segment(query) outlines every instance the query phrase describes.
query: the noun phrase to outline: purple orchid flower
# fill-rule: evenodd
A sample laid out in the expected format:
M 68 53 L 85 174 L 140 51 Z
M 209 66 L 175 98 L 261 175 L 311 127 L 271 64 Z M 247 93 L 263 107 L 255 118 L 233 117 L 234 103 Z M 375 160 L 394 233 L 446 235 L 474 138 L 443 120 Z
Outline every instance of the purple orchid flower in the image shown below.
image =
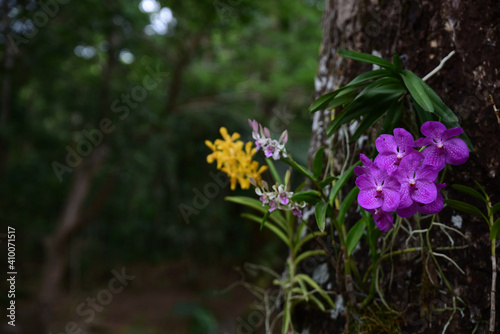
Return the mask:
M 389 174 L 384 167 L 374 163 L 370 167 L 367 171 L 356 179 L 355 183 L 359 187 L 360 191 L 358 195 L 358 202 L 361 207 L 368 210 L 381 208 L 381 210 L 389 212 L 395 210 L 399 205 L 400 199 L 399 188 L 400 190 L 400 185 L 396 178 Z
M 376 147 L 379 153 L 379 155 L 375 158 L 375 162 L 382 164 L 386 169 L 390 173 L 394 172 L 400 164 L 402 159 L 408 155 L 419 152 L 414 149 L 415 143 L 413 136 L 409 132 L 402 128 L 397 128 L 393 130 L 394 136 L 386 134 L 379 136 L 376 140 Z
M 460 165 L 466 162 L 469 156 L 469 150 L 465 142 L 461 139 L 456 137 L 464 131 L 458 127 L 447 129 L 445 125 L 439 122 L 433 121 L 428 121 L 423 124 L 420 131 L 427 137 L 419 139 L 415 143 L 416 146 L 428 146 L 421 152 L 425 155 L 424 163 L 439 168 L 440 170 L 444 168 L 446 164 L 456 165 Z
M 269 129 L 261 126 L 256 120 L 248 120 L 250 126 L 252 129 L 252 136 L 255 141 L 256 148 L 257 152 L 261 147 L 265 155 L 268 158 L 272 157 L 275 160 L 279 160 L 281 157 L 286 158 L 287 154 L 285 147 L 285 145 L 288 139 L 288 135 L 287 130 L 283 132 L 278 140 L 272 139 L 270 133 Z
M 372 213 L 373 218 L 375 223 L 379 229 L 379 230 L 383 231 L 387 231 L 391 229 L 393 226 L 393 217 L 391 213 L 379 209 L 375 209 L 373 210 L 366 210 L 371 213 Z
M 360 154 L 360 159 L 363 165 L 364 166 L 358 166 L 354 167 L 354 173 L 358 176 L 360 176 L 367 173 L 369 169 L 373 164 L 373 163 L 366 155 L 362 154 Z
M 436 200 L 437 192 L 435 181 L 437 178 L 439 170 L 433 166 L 422 164 L 424 157 L 422 153 L 418 152 L 414 154 L 409 155 L 402 159 L 399 167 L 394 174 L 401 185 L 400 192 L 400 203 L 398 208 L 406 208 L 412 205 L 414 201 L 424 204 L 429 204 Z
M 413 204 L 406 208 L 397 208 L 397 214 L 402 217 L 407 218 L 412 216 L 416 213 L 419 212 L 425 215 L 434 214 L 439 213 L 442 209 L 444 204 L 444 200 L 440 190 L 446 186 L 446 184 L 442 184 L 436 183 L 437 193 L 436 199 L 432 202 L 428 204 L 419 203 L 415 201 Z

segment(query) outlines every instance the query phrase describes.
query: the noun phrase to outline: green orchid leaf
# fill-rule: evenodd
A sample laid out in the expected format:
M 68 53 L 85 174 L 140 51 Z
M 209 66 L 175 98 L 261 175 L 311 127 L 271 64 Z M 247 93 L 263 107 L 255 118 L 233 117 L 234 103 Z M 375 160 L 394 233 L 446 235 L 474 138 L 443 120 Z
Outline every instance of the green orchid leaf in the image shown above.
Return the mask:
M 359 242 L 366 228 L 366 222 L 364 218 L 358 221 L 349 231 L 346 237 L 346 246 L 349 256 L 352 252 L 356 246 Z
M 304 201 L 310 204 L 314 204 L 318 203 L 321 199 L 321 193 L 315 190 L 308 190 L 310 191 L 305 191 L 297 192 L 292 195 L 292 201 L 296 202 L 300 202 Z
M 346 214 L 359 193 L 359 189 L 356 185 L 348 194 L 342 202 L 340 206 L 339 211 L 337 218 L 339 225 L 341 225 L 344 223 Z
M 315 209 L 315 215 L 318 227 L 321 232 L 325 231 L 326 219 L 326 214 L 328 206 L 328 203 L 321 201 L 316 204 Z
M 455 184 L 451 186 L 453 187 L 452 188 L 458 191 L 468 195 L 476 198 L 480 200 L 485 203 L 487 203 L 486 199 L 484 196 L 474 189 L 470 187 L 462 185 Z
M 328 104 L 329 102 L 335 98 L 336 94 L 335 92 L 332 92 L 325 94 L 320 97 L 313 102 L 309 109 L 310 112 L 313 113 L 320 110 L 325 108 Z
M 324 179 L 324 180 L 319 183 L 320 188 L 322 189 L 327 186 L 330 185 L 331 185 L 332 182 L 338 179 L 338 177 L 336 176 L 329 176 Z
M 493 224 L 490 229 L 490 238 L 491 240 L 495 240 L 499 237 L 500 233 L 500 218 L 498 218 Z
M 466 203 L 456 200 L 449 199 L 445 199 L 446 204 L 451 207 L 462 212 L 476 216 L 484 218 L 487 223 L 489 224 L 489 222 L 485 215 L 476 207 L 467 203 Z
M 404 70 L 401 72 L 401 76 L 406 86 L 414 101 L 424 110 L 430 113 L 434 113 L 434 105 L 432 101 L 428 95 L 425 88 L 423 84 L 425 84 L 421 79 L 412 72 L 408 70 Z
M 390 69 L 395 69 L 394 65 L 388 61 L 382 58 L 373 55 L 355 51 L 349 50 L 338 50 L 338 54 L 344 57 L 363 62 L 378 65 L 385 68 Z
M 335 183 L 330 192 L 329 198 L 329 202 L 332 207 L 334 207 L 334 202 L 340 190 L 347 181 L 351 178 L 354 173 L 354 166 L 358 166 L 362 163 L 359 160 L 357 163 L 346 170 L 339 178 Z
M 316 153 L 313 160 L 313 167 L 312 165 L 313 176 L 317 179 L 319 178 L 322 171 L 323 163 L 324 151 L 324 147 L 320 147 Z

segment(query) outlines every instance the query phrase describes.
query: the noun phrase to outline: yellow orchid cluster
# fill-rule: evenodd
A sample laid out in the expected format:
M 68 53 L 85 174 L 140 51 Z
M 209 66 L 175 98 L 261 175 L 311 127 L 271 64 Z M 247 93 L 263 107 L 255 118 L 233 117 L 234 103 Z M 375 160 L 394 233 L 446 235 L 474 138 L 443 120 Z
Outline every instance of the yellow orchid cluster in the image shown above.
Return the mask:
M 261 174 L 269 167 L 265 166 L 259 167 L 259 163 L 251 159 L 256 153 L 256 149 L 252 148 L 253 144 L 250 140 L 245 145 L 241 140 L 235 141 L 240 138 L 240 134 L 236 133 L 229 135 L 226 127 L 221 127 L 220 132 L 223 139 L 216 139 L 213 143 L 207 140 L 204 143 L 214 152 L 207 156 L 207 162 L 210 163 L 217 161 L 217 169 L 226 173 L 230 177 L 231 190 L 235 190 L 237 181 L 239 182 L 241 189 L 250 189 L 250 178 L 255 179 L 258 185 L 261 181 Z

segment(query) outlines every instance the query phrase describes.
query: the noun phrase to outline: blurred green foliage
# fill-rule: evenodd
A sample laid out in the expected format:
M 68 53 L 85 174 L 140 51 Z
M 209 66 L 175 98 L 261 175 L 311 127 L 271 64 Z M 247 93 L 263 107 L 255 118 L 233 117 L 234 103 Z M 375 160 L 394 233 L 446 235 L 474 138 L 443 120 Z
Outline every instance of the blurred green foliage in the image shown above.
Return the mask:
M 227 186 L 186 224 L 177 208 L 181 202 L 192 206 L 195 188 L 202 192 L 216 166 L 206 163 L 207 150 L 203 140 L 217 138 L 219 126 L 226 126 L 230 132 L 240 132 L 244 140 L 250 139 L 250 130 L 245 119 L 252 117 L 274 125 L 270 127 L 275 133 L 292 128 L 291 149 L 298 161 L 305 161 L 310 129 L 307 107 L 311 102 L 321 31 L 322 1 L 310 0 L 297 1 L 201 0 L 159 1 L 156 19 L 160 18 L 160 8 L 169 9 L 164 11 L 166 30 L 154 33 L 151 14 L 138 9 L 147 2 L 118 0 L 104 2 L 91 0 L 86 1 L 55 2 L 8 1 L 1 8 L 9 14 L 11 35 L 0 38 L 0 78 L 11 77 L 11 82 L 2 81 L 2 89 L 10 88 L 10 100 L 1 108 L 8 115 L 0 125 L 0 142 L 2 149 L 0 196 L 0 214 L 5 224 L 18 227 L 21 256 L 35 263 L 43 259 L 42 240 L 54 230 L 67 200 L 74 173 L 63 173 L 60 183 L 53 167 L 53 161 L 64 164 L 69 147 L 76 151 L 85 131 L 97 129 L 103 117 L 111 119 L 113 132 L 103 135 L 103 140 L 82 163 L 92 158 L 100 148 L 107 147 L 104 161 L 95 172 L 81 215 L 87 221 L 72 242 L 74 249 L 84 253 L 82 266 L 87 267 L 119 261 L 160 261 L 179 256 L 228 260 L 247 255 L 253 250 L 270 254 L 278 247 L 272 244 L 266 248 L 254 244 L 257 228 L 239 218 L 240 208 L 223 202 L 224 196 L 232 194 Z M 30 32 L 37 12 L 44 11 L 42 4 L 52 4 L 47 22 Z M 157 87 L 144 90 L 144 79 L 152 72 L 160 72 Z M 9 66 L 6 42 L 15 40 L 17 50 Z

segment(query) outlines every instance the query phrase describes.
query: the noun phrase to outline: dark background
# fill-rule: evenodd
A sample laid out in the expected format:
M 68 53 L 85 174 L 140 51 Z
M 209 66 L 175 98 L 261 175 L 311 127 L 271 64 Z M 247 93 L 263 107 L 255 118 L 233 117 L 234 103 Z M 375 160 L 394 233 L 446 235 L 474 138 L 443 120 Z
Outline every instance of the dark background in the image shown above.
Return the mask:
M 309 0 L 299 1 L 196 0 L 176 1 L 30 1 L 0 0 L 1 31 L 0 38 L 0 216 L 2 233 L 7 233 L 7 225 L 16 228 L 16 327 L 7 326 L 2 310 L 0 333 L 67 333 L 180 333 L 234 333 L 255 298 L 241 286 L 221 294 L 216 292 L 241 279 L 235 267 L 251 261 L 280 270 L 287 252 L 268 232 L 260 232 L 257 225 L 239 217 L 242 208 L 224 201 L 224 196 L 238 194 L 252 195 L 251 190 L 230 192 L 229 186 L 219 188 L 216 194 L 196 207 L 196 191 L 203 193 L 217 167 L 206 163 L 207 148 L 203 142 L 220 137 L 219 128 L 225 125 L 230 133 L 239 132 L 244 141 L 251 139 L 247 118 L 264 121 L 275 135 L 286 129 L 290 132 L 289 150 L 304 164 L 310 137 L 310 121 L 307 109 L 313 95 L 321 31 L 322 1 Z M 114 269 L 135 277 L 107 302 Z M 94 318 L 87 304 L 77 312 L 80 304 L 99 297 L 108 304 L 95 308 Z M 187 222 L 179 207 L 180 203 L 194 210 Z M 0 299 L 3 310 L 8 301 L 3 277 Z M 265 286 L 270 283 L 256 274 L 253 281 Z M 6 259 L 6 243 L 1 240 L 2 259 Z

